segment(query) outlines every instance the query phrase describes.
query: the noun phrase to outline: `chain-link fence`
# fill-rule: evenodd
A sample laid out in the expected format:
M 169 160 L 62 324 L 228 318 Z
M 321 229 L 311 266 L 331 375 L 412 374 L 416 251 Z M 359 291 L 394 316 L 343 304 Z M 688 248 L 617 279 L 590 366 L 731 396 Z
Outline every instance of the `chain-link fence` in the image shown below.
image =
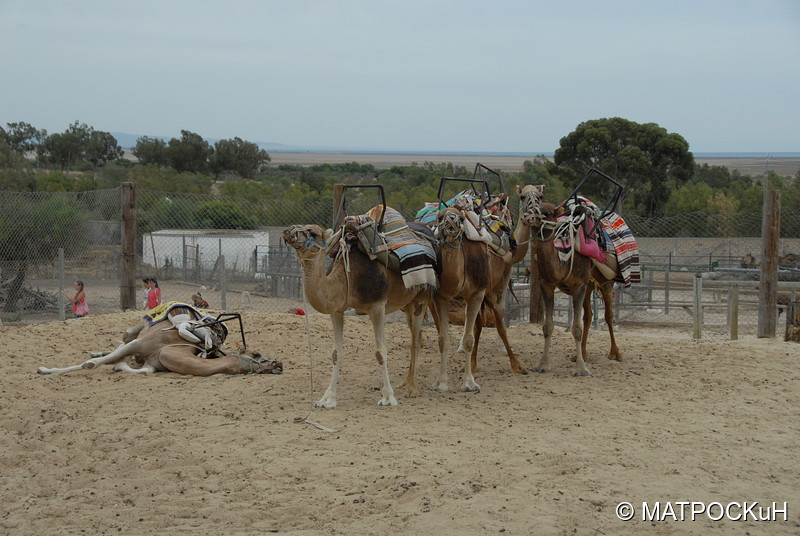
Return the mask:
M 219 198 L 212 195 L 176 194 L 136 189 L 136 231 L 137 281 L 149 276 L 157 279 L 164 301 L 190 302 L 198 292 L 214 310 L 280 312 L 304 306 L 300 270 L 293 250 L 282 244 L 282 230 L 291 224 L 308 223 L 330 226 L 334 209 L 329 203 L 272 201 L 256 204 L 240 199 Z M 73 283 L 82 280 L 92 315 L 122 310 L 121 242 L 122 189 L 73 193 L 34 193 L 0 192 L 0 319 L 4 323 L 27 323 L 73 317 L 69 300 L 74 294 Z M 700 301 L 704 336 L 728 336 L 736 327 L 740 336 L 754 335 L 758 319 L 758 260 L 761 250 L 761 216 L 751 214 L 722 216 L 699 213 L 663 218 L 626 218 L 639 244 L 643 281 L 629 289 L 616 289 L 616 314 L 620 325 L 684 325 L 690 334 L 698 306 L 696 274 L 703 274 Z M 800 244 L 800 215 L 784 214 L 781 219 L 779 304 L 776 315 L 797 299 Z M 513 269 L 514 293 L 507 301 L 509 323 L 528 322 L 530 306 L 527 260 Z M 349 201 L 347 214 L 363 214 L 376 203 L 366 197 Z M 556 319 L 566 323 L 569 316 L 568 300 L 561 298 Z M 137 306 L 142 307 L 143 288 L 138 290 Z

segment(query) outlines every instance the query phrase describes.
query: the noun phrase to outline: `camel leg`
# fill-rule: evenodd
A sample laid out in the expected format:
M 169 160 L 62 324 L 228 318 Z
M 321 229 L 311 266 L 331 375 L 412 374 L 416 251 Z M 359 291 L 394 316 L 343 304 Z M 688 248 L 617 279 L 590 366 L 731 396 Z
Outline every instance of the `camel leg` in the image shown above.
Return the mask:
M 370 310 L 369 314 L 373 327 L 376 346 L 375 357 L 381 367 L 381 371 L 383 386 L 381 391 L 382 396 L 378 403 L 381 406 L 395 406 L 398 404 L 391 385 L 390 376 L 388 368 L 388 353 L 385 341 L 385 309 L 383 304 Z
M 507 334 L 504 317 L 505 313 L 505 301 L 502 297 L 496 304 L 489 304 L 494 314 L 496 321 L 496 328 L 497 334 L 504 347 L 505 352 L 509 358 L 511 370 L 516 373 L 526 374 L 527 371 L 518 360 L 511 347 Z
M 583 322 L 584 304 L 587 293 L 588 285 L 584 285 L 583 287 L 575 292 L 572 297 L 573 307 L 573 318 L 572 333 L 575 343 L 576 356 L 574 376 L 586 376 L 591 374 L 584 362 L 582 341 L 584 329 Z M 591 322 L 591 308 L 588 308 L 589 316 Z
M 470 359 L 470 364 L 472 372 L 477 372 L 478 368 L 477 361 L 477 356 L 480 338 L 482 332 L 483 324 L 483 317 L 482 312 L 479 312 L 475 322 L 473 333 L 474 337 L 474 341 L 471 352 Z
M 477 350 L 474 344 L 474 329 L 483 299 L 482 295 L 476 295 L 467 301 L 467 306 L 465 318 L 464 340 L 465 344 L 465 350 L 469 350 L 469 355 L 466 355 L 464 369 L 465 367 L 464 377 L 462 383 L 461 390 L 465 392 L 480 392 L 480 387 L 475 381 L 471 368 L 471 362 L 473 349 Z
M 336 393 L 341 362 L 344 347 L 343 340 L 344 314 L 338 311 L 330 314 L 333 327 L 335 347 L 332 356 L 333 363 L 330 383 L 321 399 L 316 402 L 314 406 L 326 408 L 332 408 L 336 407 Z
M 407 323 L 411 332 L 410 362 L 407 376 L 402 386 L 405 390 L 405 397 L 417 397 L 419 393 L 415 378 L 416 359 L 421 346 L 420 340 L 422 323 L 427 304 L 421 303 L 413 303 L 408 305 L 405 311 Z
M 242 360 L 233 354 L 214 359 L 202 359 L 194 354 L 194 349 L 185 346 L 165 348 L 159 353 L 158 358 L 162 368 L 179 374 L 205 377 L 217 374 L 234 375 L 243 374 L 250 371 L 250 368 L 244 369 Z M 252 373 L 264 372 L 259 369 L 259 364 L 254 363 Z M 269 366 L 266 362 L 263 366 Z
M 554 289 L 540 285 L 540 291 L 543 298 L 545 309 L 544 322 L 542 325 L 542 333 L 544 338 L 543 353 L 542 357 L 538 366 L 534 368 L 535 372 L 543 373 L 551 371 L 550 358 L 550 348 L 554 324 L 553 318 L 554 306 Z
M 128 356 L 135 354 L 139 343 L 138 339 L 134 339 L 133 341 L 122 344 L 113 351 L 107 354 L 91 358 L 78 365 L 62 368 L 54 368 L 38 367 L 37 373 L 44 375 L 58 375 L 83 369 L 93 369 L 100 365 L 116 363 Z
M 142 323 L 135 326 L 129 328 L 125 330 L 123 337 L 123 342 L 126 343 L 130 342 L 137 338 L 141 331 L 146 327 L 146 323 Z
M 584 294 L 583 307 L 583 325 L 581 343 L 581 350 L 585 363 L 590 361 L 587 351 L 588 336 L 593 316 L 591 300 L 592 294 L 591 283 Z
M 445 392 L 449 390 L 448 383 L 448 373 L 447 368 L 448 364 L 449 342 L 449 324 L 448 299 L 436 296 L 434 299 L 434 304 L 437 312 L 435 316 L 438 318 L 438 344 L 440 355 L 440 371 L 438 380 L 436 384 L 430 387 L 431 390 Z
M 604 308 L 604 319 L 608 329 L 611 345 L 610 350 L 608 355 L 608 359 L 620 361 L 622 360 L 622 355 L 616 343 L 614 329 L 613 293 L 613 282 L 608 282 L 601 284 L 600 289 L 603 298 Z

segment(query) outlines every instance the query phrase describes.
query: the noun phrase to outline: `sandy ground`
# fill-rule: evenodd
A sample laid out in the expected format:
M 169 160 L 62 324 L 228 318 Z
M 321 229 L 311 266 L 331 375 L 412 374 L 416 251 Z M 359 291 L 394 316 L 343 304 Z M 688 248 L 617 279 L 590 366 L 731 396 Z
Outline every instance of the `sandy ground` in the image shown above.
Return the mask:
M 313 409 L 328 381 L 332 335 L 326 316 L 244 313 L 248 345 L 284 362 L 284 375 L 197 378 L 168 373 L 145 376 L 114 373 L 109 367 L 50 378 L 35 374 L 38 365 L 64 366 L 80 362 L 89 350 L 111 350 L 140 313 L 128 312 L 0 329 L 4 348 L 1 357 L 0 534 L 287 534 L 291 535 L 482 534 L 800 534 L 800 466 L 797 461 L 799 395 L 798 345 L 777 340 L 697 341 L 671 331 L 623 330 L 619 336 L 625 362 L 606 361 L 607 333 L 594 331 L 590 337 L 591 377 L 572 377 L 571 337 L 560 328 L 555 332 L 553 372 L 518 376 L 509 371 L 507 358 L 496 351 L 491 330 L 484 337 L 477 376 L 481 393 L 459 392 L 461 357 L 450 360 L 450 393 L 424 392 L 417 398 L 405 398 L 400 387 L 407 366 L 406 329 L 402 323 L 387 324 L 391 377 L 400 405 L 378 408 L 380 374 L 374 359 L 371 328 L 363 317 L 346 318 L 347 350 L 336 409 Z M 642 502 L 651 508 L 671 501 L 679 517 L 678 502 L 788 504 L 788 521 L 714 520 L 703 514 L 688 520 L 642 521 Z M 543 345 L 540 326 L 522 325 L 510 329 L 512 344 L 527 367 L 537 362 Z M 417 379 L 422 387 L 433 383 L 438 369 L 433 327 L 428 326 Z M 626 500 L 636 508 L 633 521 L 619 521 L 615 507 Z M 316 422 L 335 431 L 322 430 L 305 421 Z

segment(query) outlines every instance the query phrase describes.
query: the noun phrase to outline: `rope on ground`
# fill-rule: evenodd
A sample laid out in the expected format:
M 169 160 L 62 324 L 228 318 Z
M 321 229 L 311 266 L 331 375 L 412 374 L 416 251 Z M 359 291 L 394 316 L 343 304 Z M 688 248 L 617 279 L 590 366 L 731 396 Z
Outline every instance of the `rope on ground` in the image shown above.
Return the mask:
M 312 350 L 312 345 L 310 321 L 309 314 L 310 308 L 305 290 L 305 276 L 301 277 L 303 298 L 305 323 L 306 327 L 307 343 L 310 371 L 310 399 L 313 401 L 314 395 L 314 374 L 313 376 L 314 364 Z M 310 421 L 308 418 L 313 410 L 313 402 L 312 403 L 312 409 L 303 417 L 296 417 L 292 420 L 296 423 L 304 423 L 309 424 L 323 431 L 335 434 L 336 430 L 322 425 L 314 421 Z M 301 263 L 301 272 L 304 268 Z

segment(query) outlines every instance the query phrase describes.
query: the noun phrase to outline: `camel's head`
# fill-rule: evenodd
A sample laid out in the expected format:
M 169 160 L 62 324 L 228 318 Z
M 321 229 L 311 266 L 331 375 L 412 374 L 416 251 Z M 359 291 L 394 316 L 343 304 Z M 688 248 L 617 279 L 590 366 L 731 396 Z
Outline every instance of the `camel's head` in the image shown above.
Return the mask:
M 521 219 L 523 224 L 528 226 L 535 230 L 541 228 L 547 222 L 555 222 L 557 218 L 564 214 L 565 210 L 562 206 L 556 206 L 550 203 L 543 203 L 526 210 L 522 214 Z
M 463 211 L 454 207 L 449 207 L 443 211 L 440 211 L 438 215 L 437 230 L 439 239 L 451 245 L 457 244 L 460 240 L 463 230 L 465 218 Z
M 520 212 L 522 213 L 540 205 L 544 202 L 545 194 L 545 185 L 525 185 L 524 187 L 516 186 L 517 192 L 520 198 Z
M 330 229 L 326 231 L 316 225 L 311 224 L 309 225 L 293 225 L 283 230 L 283 238 L 286 244 L 294 248 L 299 256 L 303 258 L 311 255 L 315 255 L 327 248 L 327 241 L 331 235 Z
M 283 370 L 283 365 L 281 361 L 264 356 L 258 352 L 250 349 L 241 349 L 236 352 L 229 354 L 238 358 L 242 373 L 247 374 L 282 374 Z

